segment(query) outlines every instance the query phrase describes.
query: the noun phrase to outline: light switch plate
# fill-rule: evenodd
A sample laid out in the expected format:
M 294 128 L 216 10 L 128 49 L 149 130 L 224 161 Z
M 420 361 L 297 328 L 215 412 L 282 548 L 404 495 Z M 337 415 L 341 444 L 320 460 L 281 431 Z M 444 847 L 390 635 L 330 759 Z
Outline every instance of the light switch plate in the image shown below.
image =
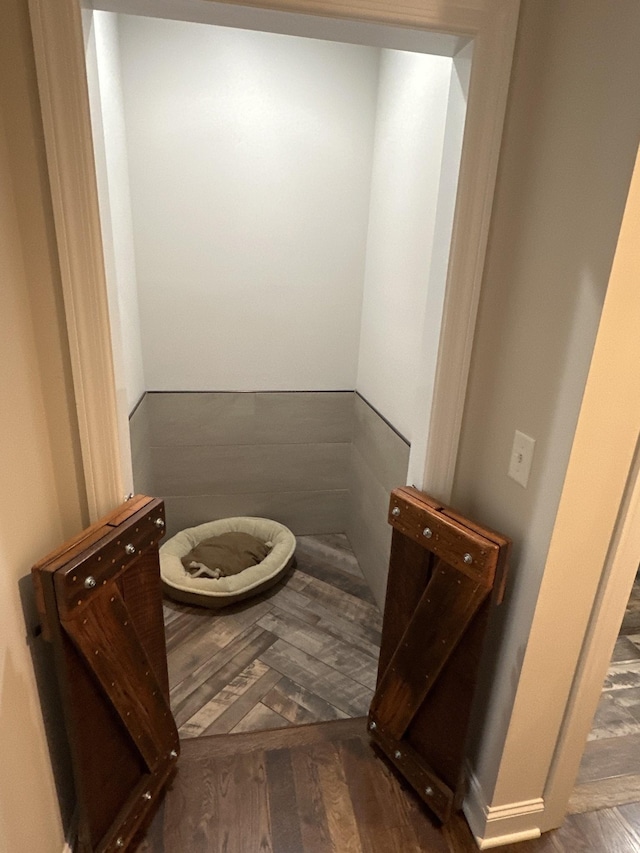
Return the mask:
M 508 472 L 508 476 L 525 488 L 527 487 L 535 445 L 535 440 L 529 436 L 517 430 L 516 429 L 515 433 Z

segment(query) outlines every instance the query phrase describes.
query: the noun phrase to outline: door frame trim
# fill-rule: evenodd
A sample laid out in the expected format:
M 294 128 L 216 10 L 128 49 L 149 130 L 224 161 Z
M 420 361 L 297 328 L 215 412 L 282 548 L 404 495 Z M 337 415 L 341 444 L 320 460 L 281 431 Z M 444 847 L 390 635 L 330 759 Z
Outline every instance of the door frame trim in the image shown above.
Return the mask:
M 415 484 L 446 501 L 452 489 L 490 221 L 520 0 L 420 0 L 414 3 L 379 0 L 255 0 L 235 5 L 424 30 L 474 39 L 474 50 L 437 363 L 430 416 L 424 430 L 427 444 L 424 477 Z M 62 283 L 88 503 L 92 521 L 121 502 L 128 473 L 122 471 L 119 443 L 116 391 L 86 73 L 81 0 L 30 0 L 29 4 Z M 198 0 L 180 0 L 191 5 Z

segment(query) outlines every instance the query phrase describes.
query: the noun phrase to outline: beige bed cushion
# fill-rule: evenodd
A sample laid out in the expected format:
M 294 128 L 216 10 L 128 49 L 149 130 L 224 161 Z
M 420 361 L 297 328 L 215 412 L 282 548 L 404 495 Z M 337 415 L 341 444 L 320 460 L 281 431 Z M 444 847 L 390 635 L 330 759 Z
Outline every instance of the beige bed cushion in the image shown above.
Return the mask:
M 160 565 L 162 580 L 169 586 L 181 592 L 224 598 L 235 597 L 240 593 L 244 595 L 271 581 L 286 568 L 294 554 L 296 543 L 294 534 L 284 525 L 269 519 L 250 517 L 237 517 L 218 520 L 183 530 L 164 543 L 160 550 Z M 186 572 L 180 560 L 199 543 L 208 538 L 235 531 L 246 532 L 270 545 L 271 550 L 263 561 L 235 575 L 217 579 L 193 577 Z

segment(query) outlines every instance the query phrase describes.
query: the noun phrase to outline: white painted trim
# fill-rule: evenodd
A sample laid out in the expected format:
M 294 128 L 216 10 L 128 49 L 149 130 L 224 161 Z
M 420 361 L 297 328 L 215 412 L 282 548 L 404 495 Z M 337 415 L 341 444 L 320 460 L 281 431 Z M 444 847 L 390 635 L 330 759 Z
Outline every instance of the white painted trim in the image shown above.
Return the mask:
M 543 831 L 561 825 L 575 780 L 593 715 L 601 694 L 601 689 L 640 560 L 640 383 L 640 345 L 637 334 L 640 311 L 637 283 L 640 266 L 637 237 L 640 226 L 640 153 L 639 149 L 622 222 L 595 347 L 567 477 L 576 469 L 588 470 L 593 463 L 589 453 L 596 444 L 595 422 L 615 453 L 607 453 L 606 469 L 599 477 L 604 484 L 619 467 L 620 473 L 614 481 L 616 502 L 608 498 L 601 482 L 581 482 L 578 487 L 598 496 L 599 505 L 611 504 L 612 520 L 607 520 L 600 535 L 608 547 L 597 586 L 576 669 L 545 790 L 547 809 Z M 607 419 L 607 412 L 616 412 L 615 431 Z M 569 514 L 564 526 L 570 528 L 572 518 Z M 566 554 L 572 546 L 567 540 Z
M 76 2 L 51 3 L 34 0 L 30 5 L 31 21 L 62 284 L 89 513 L 93 522 L 122 501 L 123 490 L 119 456 L 116 398 L 107 299 L 88 100 L 80 8 Z
M 468 770 L 469 791 L 463 805 L 463 811 L 475 840 L 480 850 L 490 849 L 521 841 L 537 838 L 541 836 L 540 820 L 545 808 L 544 800 L 540 798 L 497 806 L 489 805 L 478 781 L 474 774 Z
M 488 232 L 520 0 L 348 0 L 252 0 L 247 6 L 301 16 L 321 16 L 351 22 L 410 28 L 474 39 L 474 54 L 435 389 L 430 423 L 424 427 L 429 437 L 424 485 L 446 499 L 452 486 Z M 120 469 L 115 395 L 104 269 L 89 114 L 80 5 L 82 0 L 30 0 L 35 52 L 58 241 L 63 272 L 65 303 L 74 371 L 74 381 L 82 441 L 84 467 L 92 515 L 101 514 L 121 500 L 123 475 Z M 197 0 L 182 0 L 193 7 Z M 219 4 L 199 3 L 202 8 Z
M 426 426 L 428 435 L 423 487 L 445 502 L 449 502 L 453 485 L 484 266 L 515 37 L 519 4 L 496 4 L 492 28 L 503 35 L 497 39 L 487 27 L 479 31 L 475 40 L 455 217 L 453 227 L 450 257 L 430 420 Z M 482 97 L 491 92 L 492 103 Z M 477 113 L 489 110 L 484 118 Z
M 543 831 L 560 825 L 565 815 L 567 802 L 572 792 L 592 720 L 601 696 L 601 687 L 611 660 L 615 643 L 637 570 L 640 552 L 640 440 L 636 447 L 635 458 L 595 601 L 572 691 L 570 695 L 550 774 L 546 785 L 545 796 L 548 806 Z

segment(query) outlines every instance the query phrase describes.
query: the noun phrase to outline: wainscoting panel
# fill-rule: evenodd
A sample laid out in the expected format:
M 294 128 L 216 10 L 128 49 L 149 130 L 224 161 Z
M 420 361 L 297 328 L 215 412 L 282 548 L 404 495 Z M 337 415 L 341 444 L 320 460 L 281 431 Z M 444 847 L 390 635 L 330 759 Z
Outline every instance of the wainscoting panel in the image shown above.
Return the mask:
M 300 532 L 313 530 L 315 534 L 343 532 L 349 507 L 349 493 L 346 489 L 333 491 L 269 492 L 257 494 L 207 495 L 199 496 L 171 496 L 165 498 L 167 533 L 169 537 L 182 529 L 219 518 L 244 515 L 270 518 L 287 526 L 298 535 L 307 535 Z
M 151 469 L 151 451 L 149 435 L 149 426 L 148 409 L 149 395 L 145 393 L 129 418 L 129 424 L 134 482 L 134 488 L 137 493 L 155 496 L 155 485 Z
M 168 534 L 215 518 L 238 515 L 267 516 L 288 525 L 297 535 L 345 532 L 348 507 L 348 475 L 353 429 L 354 392 L 228 393 L 208 392 L 148 393 L 131 419 L 132 446 L 136 448 L 134 459 L 135 488 L 166 499 Z
M 178 393 L 155 392 L 145 395 L 149 414 L 149 443 L 155 447 L 286 444 L 350 443 L 353 430 L 353 392 L 223 393 L 191 392 Z
M 296 535 L 346 532 L 379 606 L 383 607 L 391 534 L 386 518 L 390 490 L 406 482 L 410 446 L 357 393 L 347 392 L 231 393 L 205 392 L 148 392 L 130 419 L 135 489 L 166 500 L 168 534 L 216 518 L 238 515 L 268 516 L 289 526 Z
M 349 490 L 350 496 L 347 526 L 347 535 L 367 581 L 381 610 L 384 606 L 391 539 L 391 529 L 387 522 L 390 489 L 406 484 L 410 445 L 390 427 L 364 399 L 355 394 L 354 431 L 349 472 Z

